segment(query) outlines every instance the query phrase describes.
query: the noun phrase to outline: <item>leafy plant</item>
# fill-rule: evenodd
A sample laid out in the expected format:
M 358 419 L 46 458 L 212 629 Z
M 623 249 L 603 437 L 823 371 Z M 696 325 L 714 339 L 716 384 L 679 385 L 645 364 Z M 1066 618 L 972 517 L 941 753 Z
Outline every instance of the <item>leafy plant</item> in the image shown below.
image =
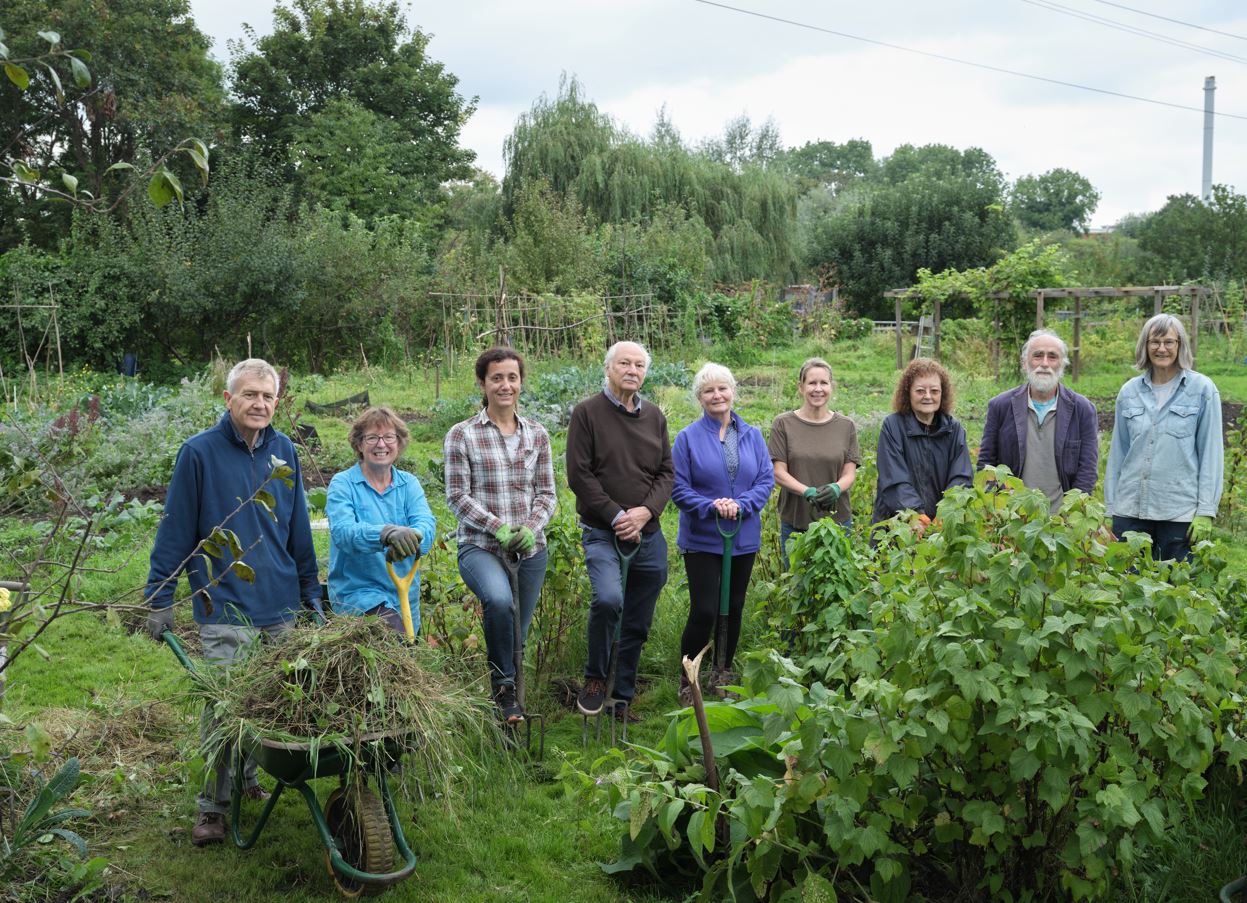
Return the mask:
M 987 468 L 970 487 L 949 491 L 924 538 L 900 520 L 890 523 L 874 558 L 863 565 L 860 590 L 823 590 L 827 604 L 845 608 L 798 625 L 812 654 L 795 663 L 766 652 L 746 661 L 744 701 L 710 706 L 707 713 L 723 783 L 717 795 L 702 785 L 687 716 L 671 725 L 665 743 L 601 778 L 615 815 L 628 823 L 618 868 L 676 868 L 701 877 L 701 898 L 795 900 L 820 889 L 873 898 L 1088 899 L 1105 895 L 1113 872 L 1129 873 L 1139 856 L 1181 828 L 1215 758 L 1238 770 L 1247 754 L 1237 673 L 1241 645 L 1225 609 L 1216 548 L 1201 543 L 1194 562 L 1153 562 L 1142 534 L 1113 542 L 1104 529 L 1104 507 L 1081 493 L 1070 494 L 1058 515 L 1050 515 L 1046 499 L 1000 468 Z M 842 587 L 856 577 L 859 564 L 827 530 L 815 529 L 796 545 L 804 589 L 813 593 L 822 580 Z M 584 775 L 568 779 L 588 793 Z
M 78 783 L 80 775 L 79 760 L 72 756 L 64 763 L 50 781 L 37 783 L 35 792 L 20 818 L 16 820 L 8 836 L 0 831 L 0 875 L 7 875 L 14 871 L 21 858 L 30 855 L 33 846 L 56 837 L 68 843 L 85 859 L 87 855 L 87 845 L 78 833 L 61 826 L 74 818 L 90 817 L 90 812 L 79 808 L 54 809 L 71 795 Z

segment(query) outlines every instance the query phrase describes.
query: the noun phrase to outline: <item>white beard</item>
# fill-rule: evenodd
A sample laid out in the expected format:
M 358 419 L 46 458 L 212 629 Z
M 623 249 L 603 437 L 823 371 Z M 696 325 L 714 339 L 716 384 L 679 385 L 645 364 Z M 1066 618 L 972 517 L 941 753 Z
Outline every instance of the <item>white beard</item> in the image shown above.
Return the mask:
M 1036 371 L 1028 371 L 1027 376 L 1027 380 L 1031 389 L 1040 394 L 1045 395 L 1054 391 L 1059 384 L 1061 376 L 1060 371 L 1047 373 L 1040 373 Z

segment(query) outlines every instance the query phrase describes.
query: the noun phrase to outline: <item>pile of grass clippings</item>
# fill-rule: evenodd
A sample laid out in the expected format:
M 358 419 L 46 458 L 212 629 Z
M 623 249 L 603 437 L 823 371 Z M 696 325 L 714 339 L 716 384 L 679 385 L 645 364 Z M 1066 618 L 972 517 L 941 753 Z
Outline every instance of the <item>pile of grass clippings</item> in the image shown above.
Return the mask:
M 464 766 L 482 762 L 482 754 L 498 747 L 499 731 L 484 692 L 445 655 L 421 642 L 412 646 L 377 617 L 339 616 L 322 625 L 300 622 L 278 642 L 262 642 L 227 668 L 199 667 L 194 690 L 210 704 L 218 727 L 203 740 L 204 760 L 213 763 L 233 742 L 255 739 L 308 744 L 311 756 L 332 745 L 348 756 L 357 757 L 363 745 L 380 737 L 393 737 L 409 766 L 415 761 L 435 784 L 446 784 Z

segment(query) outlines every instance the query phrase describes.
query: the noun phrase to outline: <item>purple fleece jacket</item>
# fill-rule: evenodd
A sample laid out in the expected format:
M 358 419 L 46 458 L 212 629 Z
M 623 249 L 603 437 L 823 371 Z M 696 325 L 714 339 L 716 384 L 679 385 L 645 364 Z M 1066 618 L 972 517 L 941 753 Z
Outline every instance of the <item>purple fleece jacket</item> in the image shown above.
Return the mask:
M 680 511 L 677 544 L 680 550 L 723 554 L 723 540 L 716 526 L 713 503 L 716 498 L 734 498 L 742 509 L 740 531 L 734 540 L 733 555 L 755 552 L 760 548 L 761 514 L 774 485 L 774 473 L 765 441 L 757 428 L 747 424 L 734 411 L 731 416 L 738 430 L 739 465 L 735 480 L 729 479 L 724 453 L 719 438 L 719 421 L 705 415 L 679 432 L 672 449 L 675 477 L 672 500 Z

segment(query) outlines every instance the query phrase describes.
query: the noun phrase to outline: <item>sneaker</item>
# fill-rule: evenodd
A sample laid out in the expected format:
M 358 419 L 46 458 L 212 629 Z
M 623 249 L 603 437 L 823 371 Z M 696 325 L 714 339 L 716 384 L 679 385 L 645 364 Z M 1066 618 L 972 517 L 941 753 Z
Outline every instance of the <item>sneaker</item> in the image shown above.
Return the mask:
M 193 845 L 200 847 L 222 842 L 225 837 L 225 817 L 222 813 L 208 812 L 201 812 L 192 830 L 191 837 Z
M 515 724 L 523 721 L 525 717 L 523 710 L 519 704 L 514 685 L 508 684 L 499 687 L 495 692 L 494 700 L 498 708 L 501 719 L 508 724 Z
M 625 702 L 616 702 L 613 711 L 613 716 L 617 721 L 629 723 L 629 724 L 638 723 L 643 719 L 631 709 L 630 703 Z
M 247 787 L 243 790 L 244 799 L 259 803 L 267 802 L 271 797 L 271 793 L 265 790 L 259 784 Z
M 606 689 L 605 681 L 598 678 L 586 678 L 584 685 L 577 698 L 577 707 L 581 713 L 587 716 L 597 715 L 601 711 L 605 701 Z

